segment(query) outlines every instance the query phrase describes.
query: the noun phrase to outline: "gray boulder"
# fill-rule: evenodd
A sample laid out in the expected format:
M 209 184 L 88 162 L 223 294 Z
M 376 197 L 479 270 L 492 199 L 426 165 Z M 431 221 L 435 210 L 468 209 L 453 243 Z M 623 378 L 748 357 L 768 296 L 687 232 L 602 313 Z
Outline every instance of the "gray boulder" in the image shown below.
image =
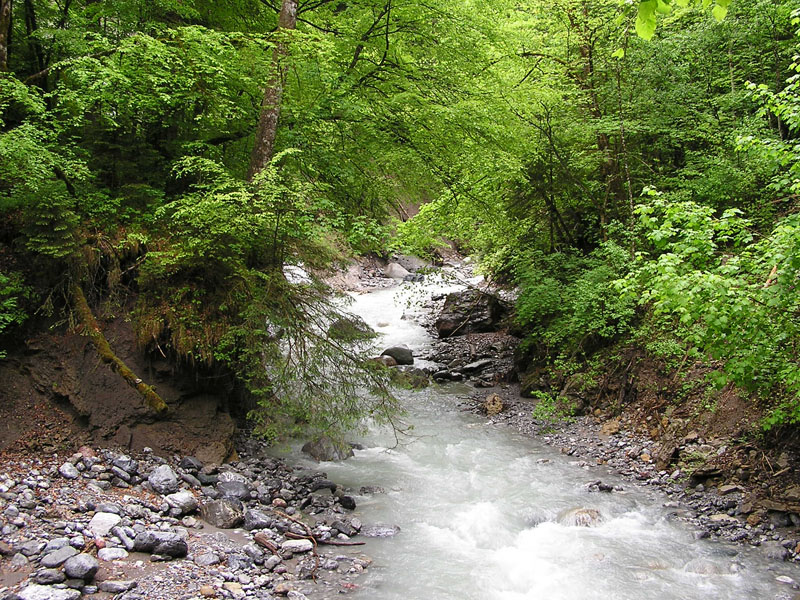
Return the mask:
M 160 465 L 149 475 L 148 480 L 154 491 L 163 495 L 167 495 L 177 492 L 179 488 L 179 481 L 173 470 L 167 465 Z
M 509 313 L 509 306 L 498 298 L 475 289 L 470 289 L 448 294 L 435 326 L 440 338 L 445 338 L 465 334 L 490 332 L 498 330 L 503 319 Z
M 185 540 L 178 534 L 173 532 L 155 531 L 150 530 L 139 533 L 134 540 L 134 548 L 136 551 L 179 558 L 184 557 L 188 554 L 188 546 Z
M 225 498 L 206 503 L 201 507 L 200 512 L 201 518 L 213 526 L 223 529 L 230 529 L 239 526 L 244 520 L 244 508 L 242 502 L 236 499 L 230 498 Z
M 91 580 L 97 572 L 99 567 L 98 559 L 86 553 L 81 553 L 66 560 L 64 564 L 64 571 L 68 578 L 81 579 L 85 581 Z
M 194 495 L 190 491 L 182 490 L 173 494 L 169 494 L 165 498 L 170 507 L 174 508 L 179 510 L 181 514 L 189 514 L 195 511 L 198 507 L 198 503 Z
M 127 455 L 121 454 L 114 458 L 112 465 L 117 468 L 130 475 L 136 474 L 138 467 L 138 462 Z
M 217 484 L 216 488 L 223 498 L 233 498 L 241 500 L 248 500 L 251 496 L 250 486 L 242 481 L 231 480 L 229 481 L 221 481 Z
M 77 600 L 81 595 L 80 590 L 66 589 L 60 589 L 49 586 L 44 586 L 36 584 L 32 584 L 21 590 L 17 595 L 20 600 Z
M 120 594 L 134 588 L 139 584 L 134 580 L 106 580 L 98 584 L 99 591 L 112 594 Z
M 414 361 L 413 353 L 408 347 L 402 346 L 388 348 L 382 352 L 382 356 L 388 356 L 394 359 L 398 365 L 413 365 Z
M 249 531 L 257 529 L 263 529 L 271 527 L 273 523 L 273 519 L 265 513 L 258 510 L 252 509 L 246 511 L 244 517 L 244 528 Z
M 118 514 L 103 512 L 97 512 L 92 518 L 89 523 L 88 526 L 89 531 L 96 537 L 104 537 L 108 535 L 112 529 L 120 523 L 122 519 Z
M 327 436 L 323 436 L 315 441 L 309 441 L 302 447 L 302 451 L 319 461 L 337 461 L 344 460 L 355 455 L 352 448 L 349 444 L 336 442 Z
M 196 473 L 200 471 L 204 466 L 202 462 L 196 458 L 192 456 L 188 456 L 183 458 L 180 463 L 180 467 L 185 470 L 191 472 Z
M 64 478 L 69 479 L 74 479 L 78 478 L 80 474 L 77 468 L 71 462 L 66 462 L 59 468 L 59 472 Z
M 418 257 L 410 255 L 398 255 L 393 258 L 393 262 L 395 262 L 408 271 L 415 274 L 418 270 L 431 266 L 428 262 Z
M 46 568 L 53 568 L 61 566 L 69 558 L 78 554 L 78 551 L 74 548 L 70 546 L 66 546 L 45 555 L 42 559 L 40 564 Z
M 98 550 L 98 558 L 103 561 L 112 561 L 127 558 L 129 554 L 127 550 L 123 548 L 115 547 L 106 547 Z
M 395 262 L 390 262 L 384 269 L 384 276 L 388 278 L 397 279 L 403 279 L 410 274 L 408 270 L 404 268 L 399 264 Z
M 64 582 L 66 578 L 65 574 L 59 569 L 44 569 L 35 574 L 35 579 L 36 583 L 44 585 L 50 585 Z
M 286 540 L 281 545 L 281 549 L 289 551 L 293 553 L 302 553 L 309 552 L 315 548 L 313 542 L 307 539 L 297 539 L 295 540 Z

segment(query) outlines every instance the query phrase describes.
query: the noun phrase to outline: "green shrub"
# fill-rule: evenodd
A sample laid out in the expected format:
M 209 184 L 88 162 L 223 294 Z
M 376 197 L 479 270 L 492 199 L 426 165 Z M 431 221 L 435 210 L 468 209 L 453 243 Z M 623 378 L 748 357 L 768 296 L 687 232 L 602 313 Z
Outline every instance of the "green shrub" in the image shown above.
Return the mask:
M 546 254 L 538 250 L 527 253 L 517 266 L 516 273 L 521 292 L 517 304 L 517 322 L 526 329 L 528 343 L 537 343 L 545 346 L 549 354 L 575 355 L 591 351 L 596 345 L 606 343 L 628 330 L 635 315 L 635 304 L 632 299 L 621 295 L 612 284 L 615 280 L 624 275 L 630 264 L 629 253 L 616 243 L 607 242 L 588 256 L 562 253 Z

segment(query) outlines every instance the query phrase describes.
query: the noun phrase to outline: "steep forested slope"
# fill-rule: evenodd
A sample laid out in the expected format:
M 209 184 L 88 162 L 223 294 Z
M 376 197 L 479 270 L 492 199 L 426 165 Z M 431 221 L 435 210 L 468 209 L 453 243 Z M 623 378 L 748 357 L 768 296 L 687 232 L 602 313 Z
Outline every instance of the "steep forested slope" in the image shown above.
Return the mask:
M 385 393 L 367 405 L 354 392 L 362 383 L 383 389 L 382 380 L 356 352 L 364 332 L 341 327 L 323 286 L 290 283 L 282 273 L 286 263 L 322 269 L 350 254 L 402 249 L 430 255 L 447 239 L 478 255 L 487 274 L 520 287 L 517 324 L 526 338 L 522 366 L 547 383 L 531 390 L 552 401 L 576 372 L 591 373 L 628 343 L 676 369 L 675 382 L 702 364 L 704 391 L 734 386 L 767 409 L 767 425 L 793 424 L 798 418 L 797 331 L 797 102 L 793 2 L 621 2 L 611 1 L 507 2 L 363 0 L 344 1 L 240 0 L 233 2 L 120 0 L 112 2 L 0 0 L 0 325 L 6 349 L 19 353 L 21 338 L 46 326 L 66 324 L 88 335 L 97 353 L 156 413 L 170 407 L 146 373 L 130 368 L 104 332 L 114 315 L 127 317 L 138 350 L 152 362 L 165 360 L 195 379 L 199 388 L 259 400 L 259 426 L 272 434 L 295 421 L 345 429 L 367 411 L 390 417 L 393 403 Z M 422 205 L 419 215 L 408 221 L 408 205 Z

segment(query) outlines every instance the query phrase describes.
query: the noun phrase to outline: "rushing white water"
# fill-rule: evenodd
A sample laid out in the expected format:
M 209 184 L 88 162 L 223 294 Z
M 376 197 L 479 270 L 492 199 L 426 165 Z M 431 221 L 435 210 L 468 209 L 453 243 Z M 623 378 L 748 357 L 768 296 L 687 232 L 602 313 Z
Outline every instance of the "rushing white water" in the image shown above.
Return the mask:
M 393 538 L 370 539 L 364 551 L 375 560 L 354 600 L 452 600 L 731 599 L 794 598 L 791 587 L 776 580 L 779 575 L 799 576 L 794 565 L 772 566 L 757 549 L 695 539 L 694 533 L 686 524 L 672 520 L 658 493 L 615 478 L 602 467 L 585 467 L 542 443 L 458 410 L 458 396 L 470 389 L 456 384 L 402 393 L 415 431 L 412 442 L 395 447 L 395 437 L 388 431 L 375 431 L 359 441 L 366 447 L 348 461 L 313 466 L 325 470 L 332 479 L 357 491 L 363 486 L 381 486 L 386 493 L 356 495 L 358 517 L 366 524 L 400 525 L 401 532 Z M 425 330 L 403 316 L 411 285 L 358 296 L 351 309 L 384 335 L 383 346 L 405 343 L 416 351 L 431 342 Z M 557 522 L 562 511 L 580 507 L 596 509 L 603 518 L 597 527 L 576 527 Z M 613 494 L 589 493 L 585 484 L 598 479 L 624 487 Z M 428 286 L 424 294 L 442 289 Z

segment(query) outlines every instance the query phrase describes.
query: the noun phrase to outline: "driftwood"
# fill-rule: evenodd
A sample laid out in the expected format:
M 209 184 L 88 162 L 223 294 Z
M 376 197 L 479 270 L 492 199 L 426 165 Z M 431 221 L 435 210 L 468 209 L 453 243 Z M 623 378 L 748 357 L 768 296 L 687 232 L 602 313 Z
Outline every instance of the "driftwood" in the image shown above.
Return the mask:
M 284 535 L 287 537 L 295 539 L 307 539 L 311 541 L 313 545 L 312 553 L 315 559 L 315 565 L 311 572 L 311 578 L 316 584 L 316 573 L 320 566 L 319 556 L 317 552 L 318 542 L 311 529 L 306 523 L 281 511 L 273 509 L 273 512 L 280 517 L 287 519 L 303 527 L 307 531 L 307 536 L 296 534 L 287 531 Z
M 274 554 L 278 555 L 278 548 L 271 540 L 267 535 L 262 532 L 254 534 L 254 541 L 258 544 L 268 549 Z
M 72 283 L 70 290 L 73 306 L 84 329 L 94 345 L 103 363 L 108 364 L 112 371 L 119 375 L 142 396 L 147 406 L 156 413 L 162 414 L 167 412 L 168 406 L 152 387 L 146 384 L 113 352 L 96 319 L 89 306 L 82 289 L 78 283 Z
M 347 541 L 328 539 L 330 540 L 317 540 L 319 544 L 323 545 L 340 546 L 362 546 L 366 544 L 366 542 L 360 541 L 352 542 L 354 541 Z

